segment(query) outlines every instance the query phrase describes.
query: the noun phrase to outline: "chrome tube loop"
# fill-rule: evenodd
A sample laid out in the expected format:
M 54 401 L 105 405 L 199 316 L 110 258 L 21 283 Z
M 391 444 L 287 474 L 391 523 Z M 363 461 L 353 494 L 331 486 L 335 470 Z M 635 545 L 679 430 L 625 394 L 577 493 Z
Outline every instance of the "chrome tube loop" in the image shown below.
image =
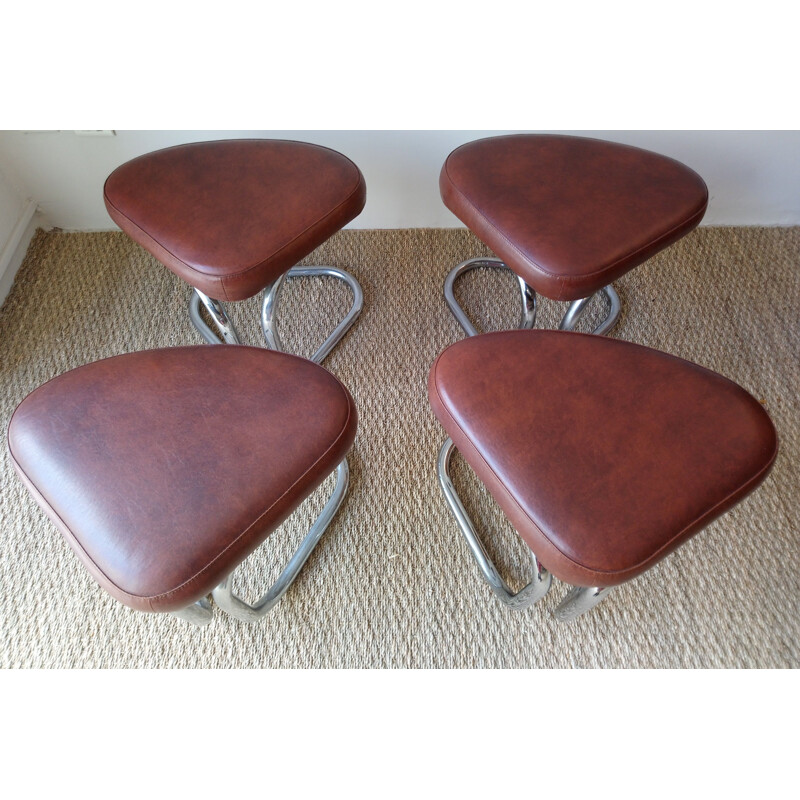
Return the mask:
M 480 267 L 489 267 L 497 269 L 510 269 L 501 259 L 490 257 L 478 257 L 461 262 L 448 273 L 444 285 L 444 295 L 449 308 L 454 316 L 468 336 L 478 335 L 478 331 L 455 298 L 454 287 L 456 280 L 467 271 Z M 619 296 L 612 284 L 599 290 L 608 302 L 609 309 L 607 315 L 591 333 L 598 335 L 607 334 L 614 326 L 618 320 L 621 308 Z M 519 329 L 533 329 L 536 317 L 536 293 L 520 276 L 515 274 L 520 286 L 522 298 L 522 317 Z M 579 299 L 572 302 L 565 313 L 559 326 L 559 330 L 574 330 L 594 294 L 588 297 Z
M 294 581 L 336 514 L 346 494 L 349 481 L 349 468 L 346 458 L 336 467 L 336 482 L 330 497 L 297 550 L 271 588 L 253 605 L 246 602 L 232 592 L 232 573 L 213 590 L 212 595 L 217 605 L 229 615 L 246 622 L 253 622 L 264 616 L 282 597 Z
M 233 323 L 228 316 L 220 301 L 207 296 L 197 288 L 193 288 L 189 303 L 189 312 L 190 318 L 195 327 L 208 344 L 241 344 L 239 336 Z M 200 302 L 205 307 L 222 338 L 207 325 L 200 314 Z
M 574 329 L 585 311 L 589 303 L 596 294 L 602 293 L 608 302 L 609 308 L 607 315 L 599 325 L 591 332 L 595 335 L 604 335 L 612 329 L 618 320 L 621 308 L 620 299 L 613 285 L 609 284 L 594 294 L 574 301 L 570 305 L 559 326 L 559 330 L 565 330 L 570 331 Z
M 601 602 L 610 590 L 610 587 L 586 587 L 574 586 L 552 613 L 558 622 L 567 622 L 575 619 L 588 611 Z
M 286 273 L 282 273 L 273 283 L 266 287 L 263 294 L 261 313 L 261 325 L 268 349 L 283 352 L 284 349 L 278 334 L 276 322 L 274 318 L 277 307 L 277 303 L 281 288 L 286 277 Z
M 461 307 L 455 297 L 454 290 L 454 284 L 458 277 L 470 270 L 481 267 L 487 267 L 497 269 L 509 269 L 505 263 L 500 259 L 492 257 L 478 257 L 461 262 L 449 272 L 445 280 L 444 289 L 444 295 L 447 303 L 452 313 L 468 336 L 479 335 L 477 330 Z M 516 276 L 519 282 L 522 298 L 522 319 L 520 327 L 524 329 L 534 328 L 536 316 L 536 293 L 522 278 Z
M 449 467 L 450 459 L 455 448 L 452 439 L 448 438 L 441 448 L 437 464 L 437 473 L 443 493 L 461 531 L 484 577 L 497 597 L 507 606 L 516 610 L 521 610 L 535 603 L 547 594 L 551 584 L 551 575 L 539 562 L 535 554 L 531 551 L 534 574 L 533 578 L 523 589 L 515 593 L 511 590 L 488 555 L 455 489 L 450 476 Z
M 283 350 L 277 331 L 276 317 L 279 294 L 285 277 L 309 277 L 324 276 L 333 277 L 345 282 L 351 290 L 353 297 L 352 305 L 348 313 L 311 357 L 312 361 L 319 364 L 326 358 L 355 322 L 363 308 L 363 292 L 356 278 L 344 269 L 325 266 L 318 267 L 294 267 L 280 277 L 265 289 L 262 302 L 261 323 L 267 345 L 270 349 Z

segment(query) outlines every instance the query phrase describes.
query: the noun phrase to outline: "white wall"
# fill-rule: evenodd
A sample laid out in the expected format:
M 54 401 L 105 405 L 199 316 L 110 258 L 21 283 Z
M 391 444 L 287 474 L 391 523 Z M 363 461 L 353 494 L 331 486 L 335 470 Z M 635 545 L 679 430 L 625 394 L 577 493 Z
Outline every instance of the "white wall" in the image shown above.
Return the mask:
M 34 198 L 49 224 L 68 230 L 105 230 L 115 228 L 102 203 L 102 188 L 105 178 L 119 164 L 142 153 L 179 143 L 221 138 L 258 137 L 297 139 L 327 145 L 349 156 L 363 171 L 367 184 L 367 206 L 350 227 L 365 228 L 452 227 L 461 224 L 442 204 L 438 190 L 438 173 L 447 154 L 460 144 L 480 137 L 512 131 L 121 131 L 112 137 L 77 136 L 73 131 L 29 132 L 0 132 L 0 167 L 25 195 Z M 708 183 L 711 199 L 704 225 L 800 225 L 800 131 L 563 131 L 628 143 L 669 155 L 696 169 Z
M 36 217 L 36 204 L 22 193 L 7 176 L 0 165 L 0 304 L 5 299 L 21 264 L 37 224 L 43 224 L 42 220 Z
M 15 226 L 22 213 L 25 203 L 25 199 L 4 173 L 1 162 L 0 165 L 0 250 L 2 250 L 2 245 L 8 241 Z

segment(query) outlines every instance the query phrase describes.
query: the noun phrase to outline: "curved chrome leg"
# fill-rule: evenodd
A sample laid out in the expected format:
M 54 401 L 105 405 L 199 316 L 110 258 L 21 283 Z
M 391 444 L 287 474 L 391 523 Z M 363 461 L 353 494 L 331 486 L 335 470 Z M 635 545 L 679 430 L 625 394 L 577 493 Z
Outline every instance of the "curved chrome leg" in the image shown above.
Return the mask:
M 489 267 L 499 269 L 510 269 L 503 261 L 497 258 L 479 257 L 461 262 L 448 273 L 444 286 L 444 296 L 451 311 L 468 336 L 478 335 L 478 331 L 469 319 L 455 298 L 454 289 L 455 282 L 461 274 L 478 267 Z M 609 309 L 607 316 L 592 332 L 596 335 L 604 335 L 612 329 L 618 320 L 621 308 L 620 299 L 612 284 L 600 290 L 608 301 Z M 519 282 L 522 296 L 522 319 L 519 327 L 524 330 L 533 328 L 536 317 L 536 292 L 515 272 L 515 276 Z M 559 330 L 574 330 L 593 295 L 572 302 L 559 325 Z
M 195 327 L 208 344 L 241 344 L 240 340 L 235 327 L 225 311 L 220 301 L 210 298 L 198 289 L 194 288 L 190 298 L 189 311 L 190 318 Z M 206 325 L 200 314 L 200 305 L 201 301 L 222 337 L 222 339 Z
M 283 350 L 278 336 L 275 319 L 279 293 L 285 277 L 305 277 L 326 276 L 338 278 L 349 286 L 353 294 L 353 302 L 349 312 L 323 343 L 310 360 L 319 364 L 325 359 L 355 322 L 363 307 L 363 292 L 356 278 L 345 270 L 332 267 L 294 267 L 266 288 L 263 297 L 261 319 L 262 329 L 269 349 Z
M 449 272 L 445 280 L 444 289 L 444 295 L 447 303 L 452 313 L 468 336 L 478 335 L 478 331 L 469 319 L 455 298 L 454 285 L 457 278 L 467 271 L 480 267 L 488 267 L 498 269 L 509 269 L 503 261 L 497 258 L 489 257 L 478 257 L 461 262 Z M 536 313 L 536 293 L 521 277 L 515 275 L 519 281 L 522 297 L 522 321 L 520 327 L 524 329 L 531 329 L 535 323 Z
M 261 324 L 262 328 L 268 348 L 277 351 L 283 352 L 283 347 L 278 334 L 276 323 L 274 319 L 280 290 L 287 274 L 283 273 L 271 284 L 265 288 L 263 296 L 261 314 Z
M 528 330 L 533 329 L 535 323 L 537 310 L 537 297 L 536 293 L 520 276 L 516 276 L 519 284 L 522 300 L 522 316 L 520 326 L 521 329 Z
M 611 331 L 617 322 L 620 314 L 621 305 L 619 296 L 611 283 L 601 290 L 605 296 L 609 303 L 609 311 L 605 319 L 597 326 L 593 332 L 596 335 L 604 335 Z
M 609 310 L 606 317 L 592 332 L 596 335 L 603 335 L 609 332 L 617 322 L 621 308 L 620 299 L 613 285 L 609 285 L 600 290 L 605 296 L 609 304 Z M 590 295 L 589 297 L 576 300 L 571 303 L 559 326 L 559 330 L 565 330 L 570 331 L 574 329 L 590 301 L 596 295 Z
M 601 602 L 610 590 L 610 587 L 603 588 L 599 587 L 584 587 L 574 586 L 553 612 L 553 616 L 560 622 L 570 621 L 580 616 Z
M 446 499 L 482 573 L 494 592 L 504 604 L 514 609 L 521 610 L 535 603 L 547 594 L 551 584 L 551 574 L 539 563 L 535 554 L 531 550 L 531 554 L 534 570 L 534 576 L 530 583 L 517 593 L 512 592 L 489 557 L 469 517 L 454 488 L 449 471 L 449 464 L 452 453 L 455 448 L 454 444 L 449 437 L 444 443 L 440 451 L 437 466 L 438 478 Z
M 218 606 L 228 614 L 243 621 L 252 622 L 264 616 L 281 598 L 293 582 L 331 522 L 346 495 L 349 481 L 349 470 L 346 458 L 338 465 L 336 482 L 331 496 L 298 549 L 274 584 L 255 605 L 248 604 L 232 592 L 231 575 L 212 591 L 213 597 Z
M 587 297 L 572 301 L 564 315 L 559 326 L 559 330 L 566 331 L 572 331 L 579 321 L 589 303 L 594 295 L 591 295 Z
M 210 623 L 213 618 L 213 613 L 209 599 L 204 597 L 187 607 L 170 613 L 174 616 L 189 622 L 197 626 L 204 626 Z

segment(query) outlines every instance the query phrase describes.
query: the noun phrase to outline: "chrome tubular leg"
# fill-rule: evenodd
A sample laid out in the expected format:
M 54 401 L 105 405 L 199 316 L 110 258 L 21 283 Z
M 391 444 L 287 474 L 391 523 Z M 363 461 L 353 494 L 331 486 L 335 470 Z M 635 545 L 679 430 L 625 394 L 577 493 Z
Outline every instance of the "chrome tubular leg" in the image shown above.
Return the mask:
M 521 290 L 522 308 L 522 316 L 520 326 L 521 329 L 529 330 L 534 328 L 537 310 L 536 299 L 536 293 L 520 276 L 516 276 Z
M 580 616 L 601 602 L 611 588 L 591 587 L 584 587 L 574 586 L 553 612 L 553 616 L 560 622 L 568 622 Z
M 213 618 L 213 612 L 210 603 L 207 598 L 204 598 L 187 607 L 170 613 L 174 616 L 189 622 L 197 626 L 204 626 L 210 623 Z
M 478 335 L 478 331 L 469 319 L 455 298 L 454 289 L 455 282 L 459 276 L 470 270 L 481 267 L 488 267 L 498 269 L 509 269 L 503 261 L 497 258 L 489 257 L 478 257 L 461 262 L 449 272 L 445 280 L 444 289 L 444 295 L 447 303 L 452 313 L 468 336 Z M 536 292 L 517 275 L 522 295 L 522 317 L 521 328 L 526 329 L 532 328 L 535 322 L 536 314 Z
M 274 318 L 277 306 L 279 294 L 287 273 L 283 273 L 270 285 L 264 289 L 261 314 L 261 325 L 268 348 L 277 351 L 283 351 L 283 347 L 278 334 L 276 322 Z
M 290 277 L 308 277 L 325 276 L 334 277 L 345 282 L 352 291 L 353 301 L 349 312 L 311 357 L 312 361 L 319 364 L 324 360 L 352 326 L 363 309 L 363 292 L 356 278 L 344 269 L 324 266 L 322 267 L 294 267 L 284 274 Z M 275 319 L 279 292 L 282 281 L 281 277 L 266 289 L 262 306 L 262 327 L 268 347 L 272 349 L 282 349 L 278 338 Z
M 194 288 L 189 303 L 189 313 L 192 323 L 208 344 L 240 344 L 240 340 L 235 327 L 219 301 L 208 297 L 198 289 Z M 200 314 L 200 305 L 201 301 L 206 309 L 222 338 L 206 325 Z
M 609 304 L 609 311 L 606 317 L 592 332 L 596 335 L 603 335 L 609 332 L 617 322 L 621 308 L 620 299 L 613 285 L 609 284 L 601 290 Z M 596 295 L 591 296 L 572 301 L 559 326 L 559 329 L 570 331 L 574 329 L 584 312 L 589 302 Z
M 568 308 L 563 317 L 559 326 L 559 330 L 566 331 L 573 331 L 589 303 L 594 295 L 590 296 L 573 301 Z
M 497 597 L 506 605 L 514 609 L 521 610 L 537 602 L 548 592 L 551 584 L 551 575 L 540 563 L 532 551 L 531 555 L 534 569 L 534 576 L 530 583 L 516 593 L 512 592 L 489 557 L 470 519 L 453 486 L 449 471 L 449 462 L 455 446 L 449 437 L 441 448 L 437 465 L 438 478 L 446 499 L 482 573 Z
M 606 317 L 595 329 L 593 333 L 597 335 L 603 335 L 609 332 L 617 323 L 621 308 L 620 298 L 613 285 L 609 284 L 601 290 L 605 296 L 609 303 L 609 311 Z
M 233 594 L 230 575 L 217 587 L 213 590 L 213 597 L 218 606 L 229 615 L 247 622 L 251 622 L 261 618 L 278 602 L 293 582 L 331 522 L 346 495 L 349 481 L 349 469 L 346 458 L 338 466 L 336 472 L 336 482 L 331 496 L 298 549 L 271 588 L 252 606 Z

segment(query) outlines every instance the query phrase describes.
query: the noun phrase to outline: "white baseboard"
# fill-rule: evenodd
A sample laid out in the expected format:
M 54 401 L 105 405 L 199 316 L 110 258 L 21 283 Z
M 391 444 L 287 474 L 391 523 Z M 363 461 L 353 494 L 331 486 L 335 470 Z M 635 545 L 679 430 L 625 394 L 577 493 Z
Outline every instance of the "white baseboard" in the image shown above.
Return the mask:
M 37 203 L 32 200 L 28 200 L 25 205 L 20 216 L 0 254 L 0 306 L 4 302 L 10 290 L 17 272 L 22 264 L 31 240 L 37 228 L 43 225 L 42 221 L 36 217 Z

